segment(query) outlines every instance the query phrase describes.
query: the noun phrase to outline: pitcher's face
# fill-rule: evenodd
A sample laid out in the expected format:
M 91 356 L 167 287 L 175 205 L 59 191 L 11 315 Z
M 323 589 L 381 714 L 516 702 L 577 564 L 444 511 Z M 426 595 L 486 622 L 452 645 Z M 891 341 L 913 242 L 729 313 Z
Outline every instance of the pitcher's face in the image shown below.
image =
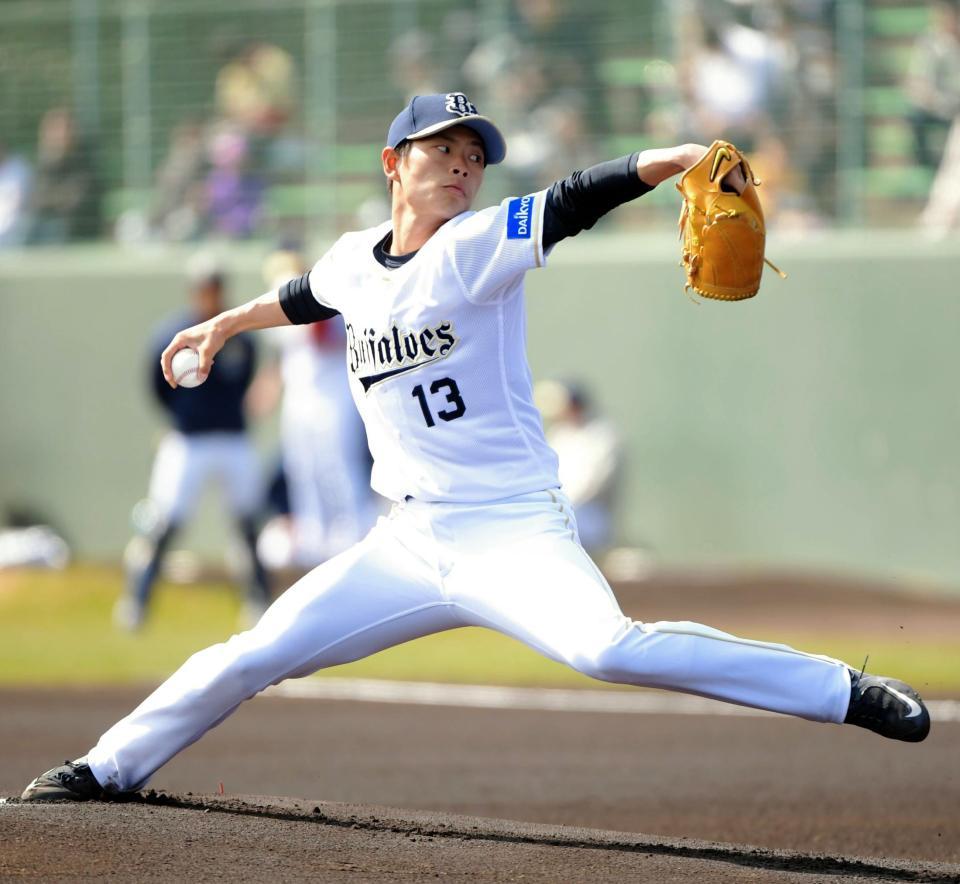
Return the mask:
M 411 141 L 409 150 L 394 164 L 393 175 L 387 171 L 394 183 L 394 193 L 399 195 L 419 214 L 440 217 L 445 221 L 469 209 L 482 183 L 485 169 L 484 146 L 482 140 L 476 132 L 465 126 L 455 126 L 433 135 Z

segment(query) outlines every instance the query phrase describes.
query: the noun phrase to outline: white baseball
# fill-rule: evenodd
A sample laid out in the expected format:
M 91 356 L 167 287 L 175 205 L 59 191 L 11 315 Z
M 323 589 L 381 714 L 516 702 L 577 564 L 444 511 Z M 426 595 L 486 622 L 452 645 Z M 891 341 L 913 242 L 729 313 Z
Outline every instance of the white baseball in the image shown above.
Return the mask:
M 199 355 L 197 351 L 190 348 L 184 348 L 176 352 L 172 359 L 171 367 L 174 378 L 178 386 L 188 388 L 199 386 L 203 382 L 198 378 L 199 363 Z

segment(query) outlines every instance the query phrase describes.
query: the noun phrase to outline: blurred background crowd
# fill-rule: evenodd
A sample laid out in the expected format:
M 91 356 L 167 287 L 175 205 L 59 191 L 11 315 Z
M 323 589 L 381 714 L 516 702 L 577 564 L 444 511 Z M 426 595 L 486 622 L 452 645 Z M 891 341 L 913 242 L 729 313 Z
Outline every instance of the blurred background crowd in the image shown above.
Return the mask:
M 99 0 L 0 3 L 0 247 L 105 239 L 128 243 L 323 237 L 386 216 L 378 156 L 388 121 L 412 94 L 462 89 L 504 129 L 510 147 L 507 162 L 490 175 L 487 199 L 537 189 L 577 167 L 646 147 L 724 137 L 750 152 L 773 228 L 791 230 L 847 224 L 921 225 L 934 236 L 946 236 L 960 221 L 960 3 L 907 0 L 608 0 L 411 0 L 317 3 L 310 0 L 249 0 L 226 16 L 222 4 L 205 0 L 161 3 Z M 609 224 L 655 226 L 676 207 L 663 193 L 618 213 Z
M 931 381 L 951 383 L 945 352 L 956 352 L 945 298 L 925 314 L 898 297 L 922 284 L 935 297 L 937 272 L 955 280 L 951 259 L 960 227 L 960 0 L 419 0 L 239 0 L 227 10 L 220 0 L 4 0 L 0 5 L 0 356 L 30 395 L 9 384 L 1 401 L 0 564 L 65 565 L 71 554 L 118 554 L 131 505 L 134 538 L 126 545 L 127 604 L 114 612 L 120 625 L 139 626 L 156 576 L 183 563 L 176 548 L 194 502 L 164 500 L 151 487 L 200 484 L 227 464 L 223 454 L 186 456 L 192 436 L 211 432 L 206 416 L 195 426 L 156 384 L 154 325 L 212 289 L 228 303 L 243 301 L 306 270 L 336 234 L 389 216 L 380 158 L 388 122 L 412 95 L 461 89 L 505 131 L 508 159 L 486 173 L 483 205 L 546 186 L 575 169 L 648 147 L 726 138 L 749 152 L 771 229 L 785 238 L 844 228 L 859 239 L 845 264 L 831 265 L 819 252 L 791 260 L 794 299 L 782 299 L 767 331 L 711 313 L 695 328 L 657 299 L 635 300 L 635 267 L 625 287 L 617 249 L 598 239 L 552 282 L 548 316 L 530 324 L 538 400 L 586 546 L 610 568 L 637 577 L 656 556 L 868 563 L 926 573 L 955 574 L 960 500 L 953 449 L 930 452 L 919 428 L 960 426 L 960 414 Z M 241 459 L 248 429 L 269 428 L 248 483 L 219 502 L 232 515 L 254 615 L 264 602 L 258 568 L 304 570 L 355 541 L 384 507 L 368 490 L 369 455 L 345 384 L 342 327 L 261 335 L 228 407 L 216 402 Z M 673 234 L 679 198 L 669 183 L 601 220 L 604 229 Z M 604 288 L 609 316 L 644 315 L 633 324 L 591 329 L 576 318 L 585 286 Z M 676 288 L 675 251 L 644 266 L 643 284 L 650 291 Z M 895 255 L 877 228 L 921 230 Z M 133 371 L 118 386 L 114 368 L 142 358 L 153 380 Z M 151 479 L 142 460 L 153 430 L 162 429 Z M 85 345 L 93 328 L 111 338 L 110 358 Z M 57 357 L 36 366 L 33 351 L 38 334 Z M 888 521 L 878 529 L 856 527 L 865 508 Z M 765 492 L 768 484 L 794 496 L 784 506 Z M 90 521 L 86 500 L 97 494 L 100 518 Z M 811 534 L 826 508 L 837 520 Z M 797 325 L 796 340 L 783 341 L 783 322 Z M 60 428 L 84 426 L 66 446 Z M 96 463 L 106 439 L 114 462 Z

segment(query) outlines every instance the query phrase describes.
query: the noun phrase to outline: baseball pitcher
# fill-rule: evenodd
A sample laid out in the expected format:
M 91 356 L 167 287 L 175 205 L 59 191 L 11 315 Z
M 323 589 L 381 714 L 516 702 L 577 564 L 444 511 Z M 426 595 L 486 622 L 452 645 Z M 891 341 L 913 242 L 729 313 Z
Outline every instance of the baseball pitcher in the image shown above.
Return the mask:
M 920 741 L 929 733 L 929 715 L 917 693 L 903 682 L 858 673 L 839 660 L 738 637 L 692 622 L 637 622 L 623 615 L 612 591 L 579 542 L 575 515 L 557 477 L 557 458 L 545 442 L 525 354 L 524 277 L 546 263 L 559 242 L 593 226 L 602 215 L 706 159 L 710 182 L 725 193 L 743 192 L 752 176 L 732 144 L 690 145 L 643 151 L 575 173 L 545 189 L 478 211 L 472 210 L 487 166 L 503 161 L 507 147 L 498 129 L 461 92 L 415 96 L 390 125 L 381 163 L 393 201 L 391 219 L 380 226 L 343 235 L 307 274 L 246 304 L 177 334 L 161 357 L 168 382 L 172 355 L 184 346 L 199 350 L 202 376 L 226 342 L 238 333 L 284 324 L 322 322 L 341 313 L 346 329 L 349 382 L 375 460 L 371 485 L 395 504 L 360 543 L 314 569 L 272 604 L 255 627 L 194 655 L 134 711 L 105 732 L 84 756 L 41 775 L 26 788 L 23 800 L 107 798 L 142 787 L 163 764 L 269 685 L 361 658 L 423 635 L 464 626 L 483 626 L 513 637 L 546 656 L 601 680 L 691 693 L 822 722 L 856 724 L 897 740 Z M 741 230 L 725 208 L 720 223 Z

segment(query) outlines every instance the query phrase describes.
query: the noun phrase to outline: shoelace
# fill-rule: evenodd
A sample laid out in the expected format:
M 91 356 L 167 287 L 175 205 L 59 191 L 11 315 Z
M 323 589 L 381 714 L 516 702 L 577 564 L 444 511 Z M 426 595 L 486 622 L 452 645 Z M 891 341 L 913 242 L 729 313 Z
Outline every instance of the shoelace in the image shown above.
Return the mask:
M 83 777 L 75 772 L 81 766 L 65 759 L 64 764 L 69 770 L 57 772 L 57 777 L 64 785 L 68 785 L 74 782 L 83 782 Z
M 872 685 L 860 694 L 863 699 L 863 708 L 857 711 L 857 718 L 883 724 L 891 711 L 897 712 L 896 708 L 899 701 L 879 685 Z M 876 697 L 866 697 L 867 693 L 872 690 L 878 693 Z

